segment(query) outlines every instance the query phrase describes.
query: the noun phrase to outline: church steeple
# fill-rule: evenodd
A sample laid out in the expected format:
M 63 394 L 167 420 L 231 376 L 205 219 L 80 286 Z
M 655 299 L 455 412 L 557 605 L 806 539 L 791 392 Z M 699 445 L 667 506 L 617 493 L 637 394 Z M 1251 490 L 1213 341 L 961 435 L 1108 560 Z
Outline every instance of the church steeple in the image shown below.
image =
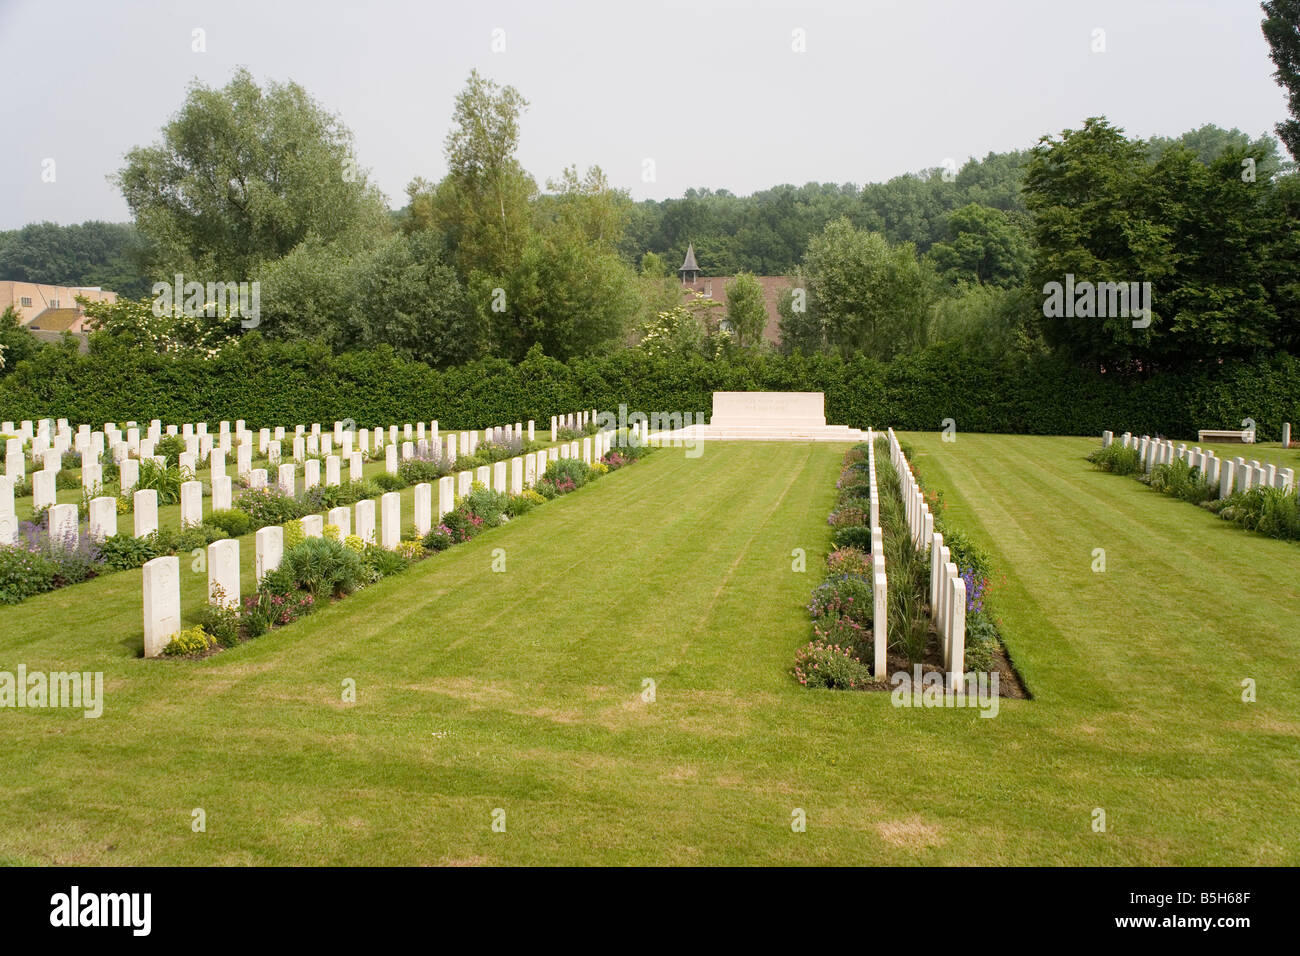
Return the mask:
M 693 243 L 688 243 L 688 250 L 682 265 L 678 271 L 684 285 L 695 281 L 701 271 L 697 264 L 693 247 Z

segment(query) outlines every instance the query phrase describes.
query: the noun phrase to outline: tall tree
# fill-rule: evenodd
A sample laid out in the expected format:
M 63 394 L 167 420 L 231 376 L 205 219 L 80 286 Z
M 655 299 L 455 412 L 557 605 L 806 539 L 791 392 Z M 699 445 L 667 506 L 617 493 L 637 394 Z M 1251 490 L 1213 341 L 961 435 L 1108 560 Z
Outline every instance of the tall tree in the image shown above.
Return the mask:
M 812 239 L 803 265 L 807 280 L 808 306 L 829 345 L 846 357 L 858 351 L 883 361 L 925 345 L 932 306 L 932 281 L 917 258 L 914 246 L 910 243 L 893 246 L 879 233 L 856 229 L 846 218 L 830 223 L 821 235 Z
M 160 143 L 128 151 L 126 165 L 115 177 L 143 235 L 154 244 L 156 270 L 165 276 L 176 270 L 205 273 L 232 282 L 253 274 L 261 263 L 282 257 L 312 233 L 328 241 L 353 228 L 379 232 L 389 225 L 385 203 L 354 162 L 351 132 L 335 117 L 325 111 L 298 84 L 270 82 L 263 90 L 246 70 L 239 68 L 226 86 L 218 90 L 194 83 L 179 113 L 164 126 Z
M 433 221 L 443 229 L 453 246 L 461 275 L 468 278 L 474 271 L 501 274 L 518 264 L 530 234 L 530 202 L 536 192 L 536 184 L 515 157 L 519 141 L 519 117 L 529 104 L 513 86 L 502 87 L 473 70 L 463 91 L 456 98 L 453 123 L 444 143 L 449 173 L 430 198 Z
M 726 284 L 726 319 L 740 346 L 752 349 L 761 343 L 768 316 L 765 294 L 762 286 L 751 273 L 741 272 Z
M 1262 30 L 1269 44 L 1271 57 L 1276 67 L 1275 78 L 1287 92 L 1290 117 L 1274 128 L 1294 159 L 1300 160 L 1300 0 L 1266 0 L 1261 5 L 1266 17 L 1262 23 Z

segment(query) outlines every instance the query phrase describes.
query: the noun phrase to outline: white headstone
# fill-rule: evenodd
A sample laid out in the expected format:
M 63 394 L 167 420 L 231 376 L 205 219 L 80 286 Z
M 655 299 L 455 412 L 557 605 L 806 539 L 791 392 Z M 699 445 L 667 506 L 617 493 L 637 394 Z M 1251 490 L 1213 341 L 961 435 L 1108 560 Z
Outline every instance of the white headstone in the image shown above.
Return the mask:
M 309 538 L 319 538 L 323 537 L 324 520 L 320 514 L 315 515 L 307 515 L 301 519 L 303 529 L 304 537 Z
M 437 520 L 441 521 L 442 517 L 454 508 L 455 479 L 449 475 L 439 479 L 438 490 L 438 505 Z
M 158 657 L 171 637 L 181 630 L 179 563 L 179 558 L 175 555 L 155 558 L 145 563 L 142 568 L 143 594 L 144 657 Z
M 310 459 L 304 463 L 304 490 L 308 490 L 315 487 L 320 484 L 320 463 L 319 459 Z
M 381 497 L 382 519 L 382 546 L 386 549 L 395 549 L 400 542 L 401 522 L 400 518 L 401 508 L 401 497 L 399 492 L 388 492 Z
M 364 470 L 364 457 L 362 451 L 354 451 L 349 456 L 349 480 L 354 482 L 363 480 Z
M 35 510 L 54 505 L 57 499 L 56 478 L 56 472 L 46 469 L 33 473 L 32 479 L 33 489 L 33 506 Z
M 420 483 L 414 486 L 414 502 L 413 500 L 415 534 L 421 538 L 428 534 L 432 526 L 432 485 L 428 483 Z
M 375 535 L 376 519 L 376 508 L 374 500 L 364 500 L 356 503 L 355 510 L 356 526 L 355 533 L 365 544 L 373 544 L 377 541 Z
M 207 550 L 208 586 L 209 603 L 238 610 L 241 602 L 239 543 L 237 539 L 227 538 L 211 543 Z
M 198 525 L 202 523 L 202 486 L 200 482 L 191 480 L 182 483 L 180 487 L 180 518 L 182 528 Z
M 229 510 L 232 506 L 232 490 L 233 486 L 232 479 L 225 475 L 219 475 L 211 478 L 212 507 L 214 511 L 221 510 Z
M 153 533 L 158 529 L 158 499 L 157 492 L 151 488 L 133 492 L 133 527 L 135 537 L 144 537 Z
M 255 534 L 255 578 L 259 586 L 265 575 L 279 567 L 283 554 L 284 535 L 282 526 L 271 525 L 260 529 Z

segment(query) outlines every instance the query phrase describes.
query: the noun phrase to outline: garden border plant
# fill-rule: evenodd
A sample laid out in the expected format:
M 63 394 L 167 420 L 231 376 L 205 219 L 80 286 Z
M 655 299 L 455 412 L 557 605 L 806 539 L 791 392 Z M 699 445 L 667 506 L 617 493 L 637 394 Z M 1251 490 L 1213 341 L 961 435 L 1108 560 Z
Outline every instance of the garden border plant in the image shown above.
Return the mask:
M 875 680 L 864 662 L 872 653 L 872 566 L 867 445 L 860 442 L 845 453 L 835 506 L 828 519 L 834 549 L 828 554 L 825 577 L 813 591 L 808 607 L 813 624 L 813 640 L 797 650 L 791 673 L 802 686 L 855 690 L 888 690 L 888 680 Z M 928 599 L 930 564 L 925 551 L 915 548 L 908 529 L 899 477 L 890 459 L 888 437 L 878 435 L 875 455 L 878 503 L 888 587 L 888 673 L 917 666 L 942 670 Z M 913 460 L 912 472 L 928 501 L 935 523 L 967 587 L 965 672 L 1000 670 L 1008 696 L 1029 696 L 1003 644 L 988 599 L 993 568 L 988 555 L 963 532 L 945 519 L 941 493 L 926 493 L 923 480 Z M 911 448 L 900 443 L 910 462 Z

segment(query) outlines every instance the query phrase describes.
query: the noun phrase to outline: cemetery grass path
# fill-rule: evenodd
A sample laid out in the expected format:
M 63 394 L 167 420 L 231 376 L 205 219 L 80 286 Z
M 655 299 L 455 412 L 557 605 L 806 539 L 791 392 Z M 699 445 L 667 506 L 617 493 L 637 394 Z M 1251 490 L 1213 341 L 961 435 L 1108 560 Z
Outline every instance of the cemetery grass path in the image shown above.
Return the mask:
M 141 661 L 139 573 L 113 575 L 0 610 L 0 670 L 104 670 L 108 692 L 103 718 L 55 710 L 0 710 L 4 787 L 0 794 L 0 861 L 36 863 L 163 864 L 947 863 L 1296 864 L 1300 627 L 1295 626 L 1297 546 L 1246 533 L 1199 509 L 1091 468 L 1082 458 L 1096 440 L 965 435 L 947 445 L 935 435 L 907 435 L 926 485 L 943 489 L 952 519 L 988 546 L 1006 580 L 992 598 L 1014 659 L 1036 699 L 1004 702 L 995 720 L 971 710 L 898 710 L 885 694 L 804 691 L 787 675 L 793 651 L 811 635 L 804 606 L 829 544 L 828 514 L 844 445 L 711 444 L 698 460 L 669 449 L 294 624 L 202 662 Z M 183 605 L 190 613 L 203 598 L 203 575 L 183 573 Z M 1258 680 L 1259 703 L 1240 702 L 1242 677 Z M 792 549 L 807 549 L 808 573 L 792 572 Z M 240 541 L 246 581 L 251 581 L 252 538 Z M 341 702 L 343 679 L 356 680 L 357 704 Z M 1092 832 L 1093 808 L 1107 810 L 1107 833 Z M 791 832 L 793 809 L 807 811 L 807 833 Z M 506 833 L 491 832 L 493 809 L 506 810 Z M 490 572 L 495 548 L 505 549 L 506 573 Z M 193 809 L 205 810 L 206 833 L 191 832 Z M 1106 548 L 1106 572 L 1090 571 L 1097 547 Z M 643 678 L 656 681 L 655 702 L 642 700 Z

